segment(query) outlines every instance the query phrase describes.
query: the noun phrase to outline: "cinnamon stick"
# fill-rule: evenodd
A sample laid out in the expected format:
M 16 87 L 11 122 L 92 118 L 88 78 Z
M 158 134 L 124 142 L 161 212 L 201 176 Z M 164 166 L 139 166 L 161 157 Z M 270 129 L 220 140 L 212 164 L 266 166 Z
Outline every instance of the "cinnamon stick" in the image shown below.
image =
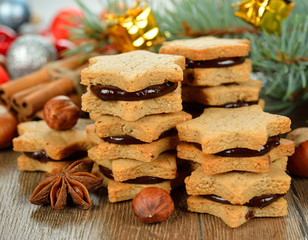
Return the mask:
M 17 113 L 17 118 L 19 122 L 25 122 L 34 120 L 38 120 L 41 118 L 39 118 L 34 114 L 30 116 L 26 116 L 21 114 L 20 112 L 18 115 Z
M 11 107 L 10 102 L 10 97 L 15 93 L 34 86 L 50 80 L 51 76 L 47 69 L 43 68 L 39 70 L 35 72 L 34 72 L 15 80 L 12 80 L 4 84 L 0 85 L 0 100 L 5 106 L 10 107 Z
M 20 112 L 22 115 L 27 116 L 27 117 L 32 115 L 36 112 L 42 109 L 45 103 L 50 99 L 56 96 L 61 95 L 67 95 L 71 93 L 75 90 L 75 86 L 73 81 L 69 78 L 60 78 L 47 84 L 44 88 L 38 90 L 26 96 L 23 100 L 21 105 Z
M 38 90 L 43 88 L 47 83 L 48 82 L 46 82 L 23 90 L 15 93 L 12 95 L 10 99 L 11 103 L 10 103 L 14 110 L 15 109 L 16 111 L 20 111 L 21 106 L 24 98 L 28 95 L 29 95 L 34 92 Z
M 11 108 L 11 96 L 15 93 L 23 90 L 37 85 L 48 81 L 52 79 L 52 74 L 55 74 L 48 68 L 48 64 L 37 71 L 34 72 L 17 79 L 4 84 L 0 85 L 0 102 L 8 108 Z M 81 65 L 81 55 L 76 55 L 71 57 L 58 61 L 52 63 L 62 68 L 74 70 Z

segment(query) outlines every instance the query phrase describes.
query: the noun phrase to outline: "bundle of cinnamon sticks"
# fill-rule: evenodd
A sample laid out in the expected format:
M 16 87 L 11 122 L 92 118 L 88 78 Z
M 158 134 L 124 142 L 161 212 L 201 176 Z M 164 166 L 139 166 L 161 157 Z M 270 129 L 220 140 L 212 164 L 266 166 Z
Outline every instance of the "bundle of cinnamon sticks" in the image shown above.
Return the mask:
M 4 84 L 0 85 L 0 103 L 6 106 L 6 108 L 15 114 L 20 122 L 33 120 L 34 119 L 42 119 L 42 110 L 46 102 L 50 99 L 58 95 L 68 95 L 76 105 L 80 107 L 80 96 L 76 88 L 79 82 L 81 70 L 86 66 L 81 64 L 80 59 L 82 58 L 78 55 L 70 57 L 50 64 L 48 64 L 37 71 L 15 80 L 12 80 Z

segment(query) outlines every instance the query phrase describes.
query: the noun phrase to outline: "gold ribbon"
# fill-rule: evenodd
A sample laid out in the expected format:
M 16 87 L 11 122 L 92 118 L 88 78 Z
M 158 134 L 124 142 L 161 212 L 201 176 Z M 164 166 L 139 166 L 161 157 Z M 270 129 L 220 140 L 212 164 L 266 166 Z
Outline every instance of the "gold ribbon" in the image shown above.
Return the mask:
M 122 52 L 126 52 L 135 50 L 140 49 L 148 49 L 148 48 L 158 44 L 164 40 L 163 36 L 160 32 L 151 9 L 147 4 L 147 1 L 143 0 L 139 0 L 134 2 L 134 8 L 130 9 L 126 11 L 125 15 L 106 14 L 106 20 L 105 20 L 108 25 L 107 29 L 110 35 L 110 37 L 114 43 L 118 51 Z

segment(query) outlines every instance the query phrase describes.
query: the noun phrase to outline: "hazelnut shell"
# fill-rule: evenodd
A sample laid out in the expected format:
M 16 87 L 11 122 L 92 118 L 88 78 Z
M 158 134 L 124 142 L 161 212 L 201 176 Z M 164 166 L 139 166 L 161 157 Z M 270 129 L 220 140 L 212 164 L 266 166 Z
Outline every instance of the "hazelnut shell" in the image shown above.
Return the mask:
M 66 96 L 58 96 L 49 100 L 44 106 L 43 115 L 44 113 L 44 118 L 48 126 L 53 129 L 62 131 L 64 130 L 68 130 L 74 127 L 76 124 L 80 116 L 80 109 Z
M 289 158 L 287 168 L 291 173 L 297 176 L 308 177 L 308 141 L 301 143 L 297 148 L 296 146 L 295 153 L 290 157 Z
M 287 139 L 294 141 L 295 145 L 295 150 L 294 154 L 290 157 L 289 158 L 287 168 L 290 173 L 297 176 L 308 177 L 308 128 L 297 128 L 289 133 L 287 136 Z
M 167 191 L 163 189 L 156 187 L 148 187 L 140 191 L 138 195 L 133 199 L 132 204 L 133 213 L 137 217 L 139 221 L 146 223 L 155 223 L 162 222 L 166 220 L 170 217 L 174 210 L 174 204 L 172 199 Z
M 11 142 L 13 138 L 17 136 L 17 121 L 13 114 L 8 111 L 4 106 L 0 106 L 0 148 L 8 146 Z

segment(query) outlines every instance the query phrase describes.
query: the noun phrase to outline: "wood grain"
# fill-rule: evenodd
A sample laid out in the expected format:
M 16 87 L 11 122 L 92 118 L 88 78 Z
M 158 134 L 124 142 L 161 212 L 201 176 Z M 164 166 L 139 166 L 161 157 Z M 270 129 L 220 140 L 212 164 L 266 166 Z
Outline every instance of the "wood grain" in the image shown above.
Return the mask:
M 185 189 L 181 188 L 171 193 L 176 205 L 175 211 L 168 221 L 158 224 L 147 225 L 140 222 L 134 217 L 131 208 L 131 201 L 113 204 L 108 202 L 106 189 L 101 189 L 95 194 L 90 194 L 94 206 L 89 210 L 82 210 L 67 206 L 63 211 L 54 211 L 49 206 L 42 207 L 29 204 L 28 199 L 34 189 L 43 177 L 43 173 L 31 172 L 18 172 L 16 162 L 17 154 L 8 149 L 0 151 L 0 214 L 1 218 L 0 231 L 0 239 L 248 239 L 252 236 L 256 239 L 304 239 L 308 237 L 308 178 L 293 178 L 291 188 L 286 197 L 289 204 L 289 213 L 287 217 L 281 218 L 265 218 L 253 219 L 236 229 L 231 229 L 219 219 L 211 215 L 191 213 L 185 210 Z
M 191 213 L 185 210 L 185 189 L 178 189 L 172 193 L 176 208 L 174 213 L 167 221 L 160 224 L 147 225 L 140 222 L 134 217 L 131 208 L 131 201 L 113 204 L 108 202 L 107 189 L 101 189 L 95 194 L 90 194 L 94 206 L 89 210 L 82 210 L 71 207 L 67 207 L 60 211 L 54 211 L 49 206 L 42 207 L 29 204 L 28 199 L 34 189 L 43 177 L 43 173 L 31 172 L 18 172 L 16 161 L 18 153 L 13 153 L 11 149 L 1 149 L 0 154 L 0 215 L 1 219 L 0 228 L 0 239 L 8 240 L 13 239 L 109 239 L 188 239 L 234 239 L 238 240 L 247 239 L 260 239 L 264 240 L 271 239 L 288 239 L 295 240 L 308 239 L 308 178 L 293 178 L 290 190 L 286 196 L 289 206 L 289 213 L 287 217 L 279 218 L 261 218 L 253 219 L 236 229 L 231 229 L 218 218 L 210 215 Z M 307 105 L 289 115 L 293 121 L 293 128 L 307 126 L 305 122 L 308 117 Z

